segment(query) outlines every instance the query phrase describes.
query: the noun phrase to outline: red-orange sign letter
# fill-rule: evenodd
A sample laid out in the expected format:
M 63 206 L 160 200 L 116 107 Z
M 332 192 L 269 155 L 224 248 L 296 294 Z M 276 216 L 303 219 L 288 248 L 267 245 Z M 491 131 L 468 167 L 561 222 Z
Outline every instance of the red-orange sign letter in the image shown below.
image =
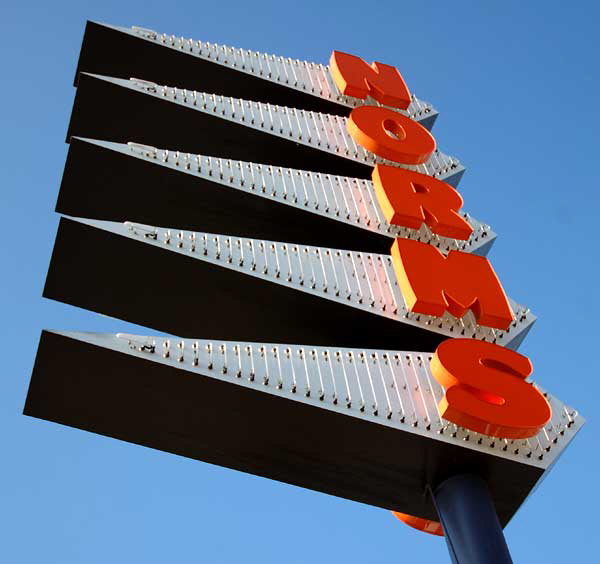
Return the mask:
M 502 329 L 508 328 L 514 316 L 503 288 L 489 261 L 484 257 L 451 250 L 447 258 L 436 248 L 428 244 L 408 239 L 397 238 L 392 247 L 392 260 L 401 290 L 409 310 L 439 317 L 446 311 L 457 317 L 462 317 L 468 309 L 472 310 L 479 324 Z
M 393 515 L 401 521 L 413 528 L 433 535 L 442 536 L 444 535 L 442 526 L 439 522 L 423 518 L 417 517 L 403 513 L 392 511 Z
M 402 76 L 395 67 L 376 62 L 369 66 L 362 58 L 333 50 L 330 60 L 330 70 L 335 83 L 343 95 L 364 99 L 370 95 L 382 104 L 405 109 L 409 106 L 411 99 L 410 93 Z
M 387 221 L 391 224 L 418 229 L 425 222 L 432 232 L 442 236 L 465 240 L 469 238 L 474 229 L 458 212 L 464 202 L 458 192 L 448 184 L 437 179 L 417 172 L 386 165 L 378 164 L 374 169 L 372 176 L 376 197 Z
M 348 120 L 348 131 L 358 144 L 379 156 L 395 162 L 407 164 L 420 164 L 426 162 L 436 147 L 436 142 L 430 132 L 417 122 L 390 109 L 372 106 L 362 106 L 352 110 Z
M 431 362 L 431 369 L 435 379 L 447 390 L 438 407 L 441 417 L 461 426 L 490 436 L 506 438 L 526 438 L 534 436 L 552 417 L 551 407 L 541 392 L 525 380 L 533 370 L 530 360 L 521 354 L 494 344 L 470 339 L 450 339 L 439 345 Z

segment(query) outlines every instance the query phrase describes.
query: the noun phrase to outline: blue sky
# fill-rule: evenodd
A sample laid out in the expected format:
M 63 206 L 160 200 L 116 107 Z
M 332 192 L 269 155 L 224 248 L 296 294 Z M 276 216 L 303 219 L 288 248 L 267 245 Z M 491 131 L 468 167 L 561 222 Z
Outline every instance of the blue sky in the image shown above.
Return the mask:
M 520 350 L 534 361 L 536 381 L 581 412 L 589 423 L 505 531 L 515 562 L 590 562 L 597 551 L 598 408 L 597 341 L 599 331 L 597 221 L 599 216 L 597 137 L 598 125 L 598 5 L 594 2 L 463 2 L 404 1 L 276 3 L 258 0 L 254 2 L 58 1 L 5 4 L 0 49 L 4 78 L 0 91 L 2 188 L 0 192 L 5 225 L 0 242 L 3 264 L 0 290 L 4 367 L 0 387 L 0 432 L 3 454 L 0 466 L 0 561 L 12 564 L 136 562 L 150 563 L 329 562 L 449 561 L 443 541 L 406 528 L 385 511 L 25 417 L 21 413 L 41 328 L 142 332 L 146 330 L 40 298 L 58 220 L 53 211 L 67 148 L 64 139 L 73 98 L 72 81 L 86 18 L 124 26 L 141 25 L 158 31 L 326 63 L 333 48 L 398 66 L 413 91 L 441 111 L 433 132 L 441 149 L 459 158 L 468 169 L 459 187 L 469 213 L 489 223 L 499 235 L 490 257 L 509 295 L 530 307 L 540 317 Z

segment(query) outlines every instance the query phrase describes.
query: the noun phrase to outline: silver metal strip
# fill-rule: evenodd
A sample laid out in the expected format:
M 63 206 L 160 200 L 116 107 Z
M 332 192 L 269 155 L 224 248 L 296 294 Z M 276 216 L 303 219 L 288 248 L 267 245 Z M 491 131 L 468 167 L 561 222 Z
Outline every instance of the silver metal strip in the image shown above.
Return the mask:
M 542 390 L 553 408 L 552 420 L 533 438 L 526 440 L 497 439 L 459 427 L 440 418 L 437 406 L 445 392 L 432 376 L 429 366 L 431 354 L 408 351 L 392 351 L 318 347 L 290 344 L 252 343 L 166 337 L 53 331 L 57 334 L 196 374 L 200 377 L 209 377 L 372 422 L 487 454 L 547 470 L 568 445 L 585 421 L 576 411 Z
M 250 101 L 206 93 L 185 91 L 174 87 L 158 85 L 141 79 L 133 78 L 129 80 L 87 73 L 83 73 L 125 88 L 184 106 L 206 114 L 213 115 L 234 123 L 272 134 L 279 137 L 369 166 L 381 163 L 416 171 L 443 180 L 459 174 L 464 168 L 456 158 L 446 155 L 437 149 L 426 163 L 418 165 L 403 165 L 376 156 L 356 143 L 346 129 L 346 118 L 322 113 L 296 110 L 288 107 Z M 251 118 L 248 122 L 246 112 L 239 112 L 240 105 L 244 105 L 250 110 Z M 308 131 L 314 132 L 307 139 Z
M 126 144 L 88 139 L 82 139 L 88 143 L 135 158 L 174 170 L 230 188 L 252 194 L 348 224 L 389 237 L 391 242 L 397 237 L 413 239 L 433 245 L 445 253 L 451 250 L 458 250 L 480 254 L 486 254 L 496 236 L 489 226 L 470 217 L 467 213 L 462 213 L 474 230 L 469 240 L 463 241 L 436 235 L 424 224 L 418 230 L 390 225 L 384 218 L 376 198 L 372 182 L 368 180 L 323 174 L 314 172 L 192 154 L 160 149 L 132 142 Z
M 341 95 L 331 76 L 329 66 L 311 62 L 288 58 L 237 48 L 213 44 L 207 42 L 158 33 L 135 25 L 130 28 L 101 24 L 110 28 L 180 52 L 251 75 L 351 108 L 367 104 L 380 106 L 381 104 L 370 97 L 366 100 Z M 438 113 L 432 105 L 412 95 L 412 100 L 407 110 L 393 109 L 417 121 L 429 118 Z
M 156 227 L 130 222 L 121 223 L 77 218 L 70 218 L 78 222 L 170 251 L 307 293 L 450 337 L 464 336 L 510 347 L 513 340 L 517 345 L 536 319 L 528 309 L 509 299 L 516 318 L 506 331 L 477 325 L 471 311 L 459 320 L 446 312 L 442 318 L 409 312 L 399 288 L 389 255 L 366 253 L 229 236 Z

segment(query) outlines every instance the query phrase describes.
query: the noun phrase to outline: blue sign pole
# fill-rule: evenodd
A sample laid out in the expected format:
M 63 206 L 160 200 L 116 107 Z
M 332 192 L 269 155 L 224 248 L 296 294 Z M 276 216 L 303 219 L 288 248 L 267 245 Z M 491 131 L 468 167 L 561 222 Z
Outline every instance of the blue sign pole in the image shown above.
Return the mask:
M 433 497 L 444 532 L 449 551 L 454 564 L 513 564 L 496 512 L 487 484 L 481 477 L 469 474 L 462 474 L 451 477 L 440 484 L 433 491 Z

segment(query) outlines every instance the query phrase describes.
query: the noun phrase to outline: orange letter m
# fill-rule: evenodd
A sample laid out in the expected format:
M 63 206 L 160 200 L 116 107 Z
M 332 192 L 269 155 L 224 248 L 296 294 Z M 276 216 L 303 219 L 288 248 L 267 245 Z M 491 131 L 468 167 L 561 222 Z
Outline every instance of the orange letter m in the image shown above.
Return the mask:
M 514 317 L 506 295 L 500 282 L 489 261 L 484 257 L 457 251 L 450 251 L 447 257 L 431 245 L 408 239 L 396 239 L 392 247 L 392 260 L 402 294 L 409 310 L 439 317 L 446 311 L 457 317 L 462 317 L 468 309 L 472 310 L 479 324 L 500 329 L 507 329 Z

